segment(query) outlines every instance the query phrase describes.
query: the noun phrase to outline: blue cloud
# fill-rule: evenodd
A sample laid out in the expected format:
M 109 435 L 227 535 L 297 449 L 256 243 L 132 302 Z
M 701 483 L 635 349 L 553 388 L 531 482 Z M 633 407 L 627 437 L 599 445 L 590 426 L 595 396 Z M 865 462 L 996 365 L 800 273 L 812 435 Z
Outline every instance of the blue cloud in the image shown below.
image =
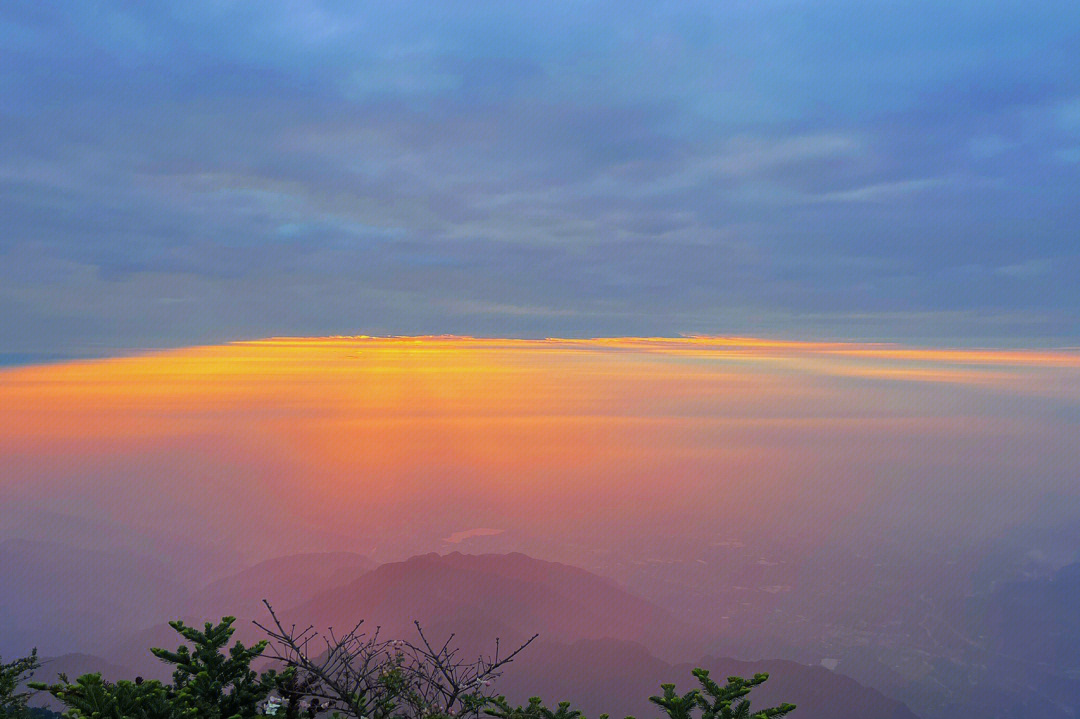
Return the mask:
M 352 3 L 4 3 L 0 17 L 0 289 L 1 353 L 72 352 L 84 347 L 172 344 L 265 334 L 368 331 L 554 334 L 738 332 L 1008 343 L 1072 343 L 1080 329 L 1078 169 L 1080 78 L 1074 70 L 1080 8 L 1067 2 L 909 4 L 837 1 L 777 1 L 751 3 L 545 3 L 532 5 L 403 3 L 359 9 Z

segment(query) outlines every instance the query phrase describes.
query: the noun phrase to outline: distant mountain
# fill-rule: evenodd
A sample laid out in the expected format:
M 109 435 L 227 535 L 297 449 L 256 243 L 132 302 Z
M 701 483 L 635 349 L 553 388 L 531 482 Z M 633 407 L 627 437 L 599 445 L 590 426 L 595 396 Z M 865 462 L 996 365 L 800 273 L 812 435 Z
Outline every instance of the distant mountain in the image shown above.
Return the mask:
M 46 657 L 41 660 L 41 667 L 34 673 L 34 681 L 54 682 L 59 674 L 65 674 L 71 678 L 77 677 L 89 673 L 101 673 L 104 679 L 111 681 L 134 678 L 135 672 L 124 666 L 110 662 L 99 656 L 82 653 L 70 653 L 53 657 Z
M 698 665 L 709 669 L 718 681 L 730 675 L 748 676 L 760 670 L 771 673 L 769 681 L 751 695 L 758 709 L 788 700 L 798 705 L 798 719 L 916 719 L 903 705 L 844 676 L 823 669 L 782 660 L 750 662 L 708 657 L 694 663 L 669 664 L 655 657 L 639 644 L 611 639 L 577 641 L 572 644 L 539 641 L 520 654 L 493 687 L 514 701 L 524 703 L 529 696 L 538 695 L 551 705 L 566 699 L 592 719 L 606 711 L 614 717 L 656 715 L 647 698 L 659 692 L 660 683 L 672 680 L 681 691 L 697 685 L 689 670 Z M 106 680 L 131 679 L 139 672 L 109 662 L 100 657 L 82 654 L 69 654 L 45 660 L 34 680 L 52 682 L 61 671 L 72 678 L 91 672 L 101 672 Z M 59 709 L 59 703 L 39 693 L 31 705 Z M 167 671 L 143 675 L 167 680 Z
M 26 501 L 6 497 L 0 504 L 0 542 L 14 539 L 55 543 L 63 546 L 153 559 L 168 565 L 170 575 L 175 581 L 199 585 L 237 571 L 244 566 L 235 550 L 225 548 L 221 543 L 202 542 L 196 538 L 179 536 L 172 533 L 125 524 L 119 524 L 90 516 L 79 516 L 47 510 Z
M 444 555 L 430 554 L 380 566 L 348 584 L 326 592 L 282 614 L 288 620 L 341 629 L 363 618 L 368 627 L 381 626 L 386 636 L 415 637 L 414 618 L 436 638 L 455 632 L 462 647 L 487 647 L 497 635 L 505 642 L 520 642 L 537 632 L 547 641 L 572 642 L 581 639 L 612 637 L 643 643 L 655 651 L 666 652 L 698 645 L 701 639 L 665 611 L 608 580 L 574 567 L 535 559 L 519 553 L 472 555 L 456 553 Z
M 1053 572 L 1049 577 L 1003 583 L 987 598 L 976 603 L 974 626 L 978 627 L 984 651 L 979 654 L 980 665 L 984 668 L 979 686 L 971 690 L 973 702 L 980 702 L 980 706 L 994 706 L 1002 717 L 1040 716 L 1049 719 L 1080 717 L 1080 563 L 1072 563 Z
M 299 554 L 267 560 L 210 584 L 199 592 L 198 607 L 206 617 L 230 615 L 246 618 L 263 618 L 266 613 L 261 600 L 266 599 L 276 608 L 291 607 L 303 603 L 332 588 L 350 583 L 378 565 L 364 555 L 348 552 Z
M 225 616 L 237 616 L 235 639 L 251 644 L 265 637 L 261 630 L 252 625 L 252 620 L 267 621 L 268 615 L 262 600 L 267 599 L 276 610 L 306 602 L 317 596 L 352 582 L 378 564 L 363 555 L 349 552 L 332 552 L 290 555 L 264 561 L 210 584 L 194 593 L 194 598 L 167 619 L 181 619 L 190 625 L 200 626 L 207 621 L 216 621 Z M 163 620 L 138 630 L 127 632 L 105 645 L 102 653 L 111 659 L 137 669 L 148 678 L 167 679 L 169 670 L 148 651 L 152 647 L 176 648 L 182 641 L 178 634 Z
M 616 640 L 581 640 L 570 645 L 546 642 L 532 646 L 510 665 L 495 687 L 515 702 L 524 702 L 531 695 L 539 695 L 550 705 L 566 699 L 591 718 L 607 711 L 612 717 L 656 715 L 656 710 L 648 701 L 649 696 L 660 693 L 660 683 L 672 681 L 681 692 L 699 686 L 690 672 L 696 665 L 708 669 L 719 682 L 731 675 L 750 676 L 759 671 L 770 672 L 770 679 L 751 694 L 752 707 L 762 708 L 789 701 L 799 706 L 794 716 L 800 719 L 915 719 L 915 715 L 902 704 L 847 677 L 820 667 L 812 667 L 785 660 L 741 661 L 708 656 L 694 663 L 669 664 L 653 656 L 642 645 Z
M 488 649 L 494 636 L 502 638 L 504 648 L 537 632 L 542 637 L 519 656 L 500 680 L 496 688 L 518 702 L 539 694 L 551 703 L 567 699 L 593 717 L 604 711 L 614 716 L 654 714 L 647 700 L 665 680 L 689 688 L 695 682 L 689 671 L 695 666 L 710 668 L 719 677 L 767 670 L 775 675 L 757 695 L 763 706 L 788 700 L 799 704 L 800 719 L 915 719 L 904 705 L 849 678 L 823 669 L 780 660 L 747 663 L 709 656 L 696 663 L 669 664 L 656 655 L 694 657 L 709 638 L 698 636 L 663 610 L 614 583 L 581 569 L 518 554 L 452 555 L 429 554 L 378 567 L 349 584 L 327 592 L 283 614 L 283 619 L 342 629 L 364 618 L 368 627 L 380 626 L 386 636 L 414 637 L 413 619 L 419 620 L 429 634 L 441 641 L 452 631 L 461 647 Z
M 72 680 L 79 676 L 90 673 L 100 673 L 105 680 L 110 681 L 135 678 L 135 672 L 127 668 L 110 662 L 98 656 L 79 653 L 71 653 L 53 657 L 48 657 L 41 660 L 42 665 L 31 678 L 34 681 L 53 683 L 58 681 L 58 675 L 63 674 Z M 60 702 L 44 692 L 35 692 L 30 701 L 30 706 L 48 708 L 58 712 L 64 708 Z
M 1057 570 L 1050 578 L 1011 582 L 1001 585 L 991 596 L 986 606 L 985 633 L 994 638 L 997 650 L 1003 654 L 1030 662 L 1043 664 L 1048 667 L 1080 674 L 1080 563 L 1074 563 Z
M 168 680 L 171 675 L 171 668 L 151 653 L 150 648 L 175 649 L 187 642 L 166 622 L 162 622 L 137 631 L 126 633 L 116 642 L 103 646 L 101 654 L 111 662 L 129 667 L 136 673 L 148 679 Z M 248 645 L 261 638 L 261 634 L 248 622 L 237 622 L 238 630 L 234 637 Z M 202 628 L 206 617 L 177 616 L 188 624 Z
M 781 660 L 747 662 L 709 657 L 694 663 L 669 663 L 656 655 L 694 657 L 708 640 L 671 617 L 667 612 L 614 583 L 578 568 L 516 554 L 429 554 L 375 567 L 363 556 L 346 553 L 289 556 L 264 562 L 205 587 L 198 603 L 223 610 L 184 618 L 192 624 L 229 612 L 239 615 L 236 637 L 249 644 L 262 636 L 244 615 L 264 595 L 282 608 L 291 597 L 301 600 L 291 608 L 278 611 L 284 622 L 341 630 L 364 618 L 367 627 L 380 626 L 385 637 L 415 638 L 414 618 L 420 621 L 431 638 L 442 641 L 453 631 L 461 648 L 491 650 L 495 637 L 501 637 L 503 652 L 537 632 L 543 637 L 519 656 L 499 681 L 497 690 L 520 702 L 539 694 L 551 703 L 567 699 L 594 717 L 604 711 L 616 716 L 654 714 L 646 700 L 667 680 L 689 689 L 695 683 L 689 671 L 695 666 L 709 667 L 717 678 L 769 670 L 774 676 L 755 694 L 759 707 L 790 700 L 799 705 L 799 719 L 913 719 L 913 715 L 901 704 L 832 671 Z M 168 679 L 168 668 L 149 654 L 149 646 L 176 647 L 182 641 L 165 623 L 127 634 L 105 653 L 109 660 L 83 655 L 60 657 L 38 676 L 50 680 L 57 670 L 73 675 L 102 670 L 108 678 L 141 676 Z
M 904 647 L 881 644 L 847 648 L 841 655 L 839 670 L 902 701 L 928 719 L 950 719 L 957 716 L 976 716 L 988 719 L 1080 719 L 1080 589 L 1080 562 L 1052 570 L 1046 562 L 1002 565 L 1007 576 L 1033 574 L 1034 578 L 988 582 L 991 589 L 970 597 L 963 623 L 952 624 L 946 617 L 927 615 L 926 630 L 963 649 L 937 654 L 915 653 Z
M 133 626 L 145 625 L 173 615 L 190 602 L 186 588 L 174 579 L 167 565 L 123 549 L 91 549 L 56 542 L 20 539 L 10 539 L 0 543 L 0 605 L 0 653 L 6 655 L 23 654 L 36 645 L 41 652 L 55 654 L 75 650 L 93 650 L 103 641 Z

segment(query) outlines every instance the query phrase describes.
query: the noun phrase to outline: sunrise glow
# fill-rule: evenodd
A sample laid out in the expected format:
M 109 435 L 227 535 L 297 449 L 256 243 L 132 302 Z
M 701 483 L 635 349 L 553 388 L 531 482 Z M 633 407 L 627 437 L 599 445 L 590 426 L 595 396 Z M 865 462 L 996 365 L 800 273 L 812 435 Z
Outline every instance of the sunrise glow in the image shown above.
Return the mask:
M 516 340 L 445 337 L 271 339 L 6 370 L 0 374 L 0 450 L 10 459 L 9 490 L 44 493 L 61 505 L 91 503 L 105 512 L 132 513 L 168 524 L 177 519 L 161 496 L 197 503 L 214 492 L 255 492 L 258 511 L 236 521 L 256 523 L 285 515 L 322 520 L 327 531 L 363 534 L 406 514 L 425 516 L 450 504 L 463 515 L 457 525 L 430 527 L 438 536 L 511 519 L 529 532 L 551 523 L 563 525 L 604 505 L 612 509 L 600 523 L 624 531 L 654 512 L 664 522 L 684 512 L 706 524 L 722 503 L 743 502 L 745 521 L 759 521 L 765 504 L 836 518 L 906 487 L 908 512 L 925 500 L 956 502 L 963 486 L 993 487 L 1004 466 L 1029 471 L 1068 455 L 1067 430 L 1030 404 L 1040 397 L 1074 408 L 1080 395 L 1080 357 L 1077 353 L 918 349 L 886 345 L 780 342 L 743 338 L 645 338 Z M 98 485 L 107 472 L 124 474 L 129 507 L 101 501 Z M 951 477 L 945 484 L 924 480 L 926 473 Z M 999 503 L 984 514 L 1008 514 L 1008 505 Z M 1042 450 L 1016 453 L 1018 441 Z

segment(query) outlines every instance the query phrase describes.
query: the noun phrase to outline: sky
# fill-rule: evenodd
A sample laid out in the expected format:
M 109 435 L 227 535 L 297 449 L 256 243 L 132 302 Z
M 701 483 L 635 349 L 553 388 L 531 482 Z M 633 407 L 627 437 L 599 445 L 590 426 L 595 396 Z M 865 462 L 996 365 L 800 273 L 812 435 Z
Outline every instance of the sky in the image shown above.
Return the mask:
M 507 337 L 732 334 L 809 339 L 898 340 L 922 345 L 1071 346 L 1080 330 L 1080 89 L 1080 6 L 1073 2 L 889 2 L 861 0 L 608 3 L 56 2 L 9 0 L 0 7 L 0 359 L 8 363 L 285 335 L 448 333 Z
M 596 551 L 631 550 L 639 543 L 674 538 L 701 546 L 728 539 L 793 541 L 810 551 L 830 538 L 940 536 L 951 547 L 995 535 L 1052 505 L 1075 513 L 1080 458 L 1074 449 L 1080 415 L 1080 351 L 913 350 L 890 344 L 814 343 L 731 338 L 536 340 L 421 338 L 280 338 L 0 370 L 0 491 L 16 517 L 75 516 L 127 529 L 130 536 L 167 534 L 240 550 L 250 559 L 347 547 L 387 561 L 468 542 L 474 551 L 491 545 L 579 562 Z

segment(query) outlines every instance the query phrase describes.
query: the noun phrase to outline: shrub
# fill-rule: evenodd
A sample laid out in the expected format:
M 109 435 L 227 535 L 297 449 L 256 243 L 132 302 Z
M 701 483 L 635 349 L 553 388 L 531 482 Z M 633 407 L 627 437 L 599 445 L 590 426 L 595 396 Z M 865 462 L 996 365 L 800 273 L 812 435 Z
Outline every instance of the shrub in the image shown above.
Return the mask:
M 301 632 L 285 628 L 271 609 L 272 626 L 262 627 L 270 638 L 247 648 L 240 641 L 230 645 L 235 618 L 226 617 L 216 624 L 206 623 L 201 630 L 177 621 L 169 623 L 189 644 L 174 651 L 155 648 L 152 654 L 175 667 L 171 684 L 143 680 L 107 682 L 98 674 L 86 674 L 71 682 L 62 674 L 57 684 L 29 683 L 28 687 L 47 691 L 67 706 L 67 719 L 249 719 L 264 716 L 298 719 L 329 715 L 342 719 L 585 719 L 565 701 L 550 709 L 536 696 L 523 706 L 511 706 L 504 696 L 493 694 L 490 684 L 532 640 L 501 656 L 497 640 L 494 655 L 469 662 L 458 660 L 449 640 L 441 645 L 431 643 L 417 623 L 418 642 L 381 640 L 377 632 L 367 637 L 356 628 L 343 635 L 322 636 L 310 628 Z M 713 681 L 705 669 L 694 669 L 700 688 L 679 695 L 674 684 L 661 684 L 662 694 L 649 698 L 670 719 L 775 719 L 795 709 L 790 703 L 752 712 L 747 695 L 769 678 L 763 672 L 750 678 L 728 677 L 724 686 Z M 27 695 L 16 690 L 39 665 L 36 654 L 0 666 L 0 717 L 26 719 L 33 716 L 26 707 Z M 275 660 L 282 669 L 259 673 L 250 666 L 259 656 Z

